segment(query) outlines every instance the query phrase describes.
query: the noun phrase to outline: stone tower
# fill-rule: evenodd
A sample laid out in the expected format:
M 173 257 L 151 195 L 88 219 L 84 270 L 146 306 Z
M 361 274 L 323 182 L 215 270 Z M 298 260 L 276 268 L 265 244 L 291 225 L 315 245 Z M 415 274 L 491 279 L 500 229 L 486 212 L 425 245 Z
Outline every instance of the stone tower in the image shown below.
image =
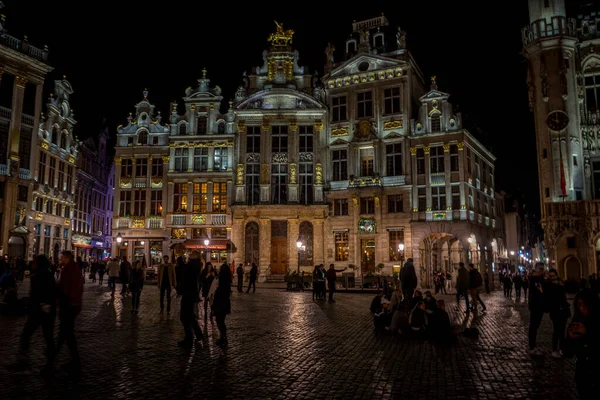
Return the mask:
M 527 83 L 529 94 L 529 105 L 534 114 L 537 143 L 538 168 L 542 218 L 545 218 L 547 211 L 544 204 L 550 202 L 582 200 L 591 197 L 584 178 L 584 156 L 579 124 L 579 109 L 578 105 L 575 50 L 576 40 L 575 21 L 566 17 L 564 0 L 529 0 L 530 25 L 523 29 L 522 34 L 525 58 L 529 61 Z

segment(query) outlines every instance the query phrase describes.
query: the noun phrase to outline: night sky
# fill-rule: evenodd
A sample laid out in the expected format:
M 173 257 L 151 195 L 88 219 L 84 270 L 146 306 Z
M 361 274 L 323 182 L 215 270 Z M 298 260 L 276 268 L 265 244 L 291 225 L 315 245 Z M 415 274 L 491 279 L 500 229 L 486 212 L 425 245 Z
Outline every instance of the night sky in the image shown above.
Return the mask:
M 76 131 L 80 139 L 96 134 L 104 117 L 113 135 L 141 99 L 144 88 L 149 89 L 149 99 L 161 111 L 166 122 L 171 100 L 180 102 L 187 87 L 195 87 L 205 66 L 212 83 L 222 87 L 225 100 L 232 98 L 244 72 L 262 63 L 262 51 L 268 47 L 267 36 L 276 30 L 274 20 L 295 31 L 293 45 L 300 53 L 299 64 L 323 76 L 324 50 L 329 41 L 342 50 L 353 21 L 371 18 L 384 13 L 392 26 L 400 25 L 407 33 L 407 45 L 426 77 L 436 74 L 439 89 L 450 94 L 450 101 L 461 111 L 466 127 L 496 155 L 496 189 L 523 195 L 528 210 L 535 213 L 539 210 L 536 155 L 533 116 L 527 106 L 526 63 L 522 56 L 520 31 L 528 22 L 527 1 L 468 2 L 471 6 L 451 6 L 462 2 L 393 1 L 396 6 L 371 6 L 369 1 L 356 8 L 345 2 L 337 8 L 320 9 L 308 3 L 295 7 L 290 3 L 245 2 L 242 8 L 234 8 L 234 4 L 178 1 L 152 3 L 133 0 L 113 2 L 4 0 L 7 33 L 19 38 L 28 34 L 30 44 L 39 47 L 49 45 L 49 63 L 56 69 L 50 74 L 48 83 L 65 75 L 75 89 L 70 101 L 78 123 Z M 342 51 L 335 52 L 336 61 L 341 61 Z M 215 11 L 212 4 L 224 6 Z M 47 83 L 46 93 L 53 88 Z

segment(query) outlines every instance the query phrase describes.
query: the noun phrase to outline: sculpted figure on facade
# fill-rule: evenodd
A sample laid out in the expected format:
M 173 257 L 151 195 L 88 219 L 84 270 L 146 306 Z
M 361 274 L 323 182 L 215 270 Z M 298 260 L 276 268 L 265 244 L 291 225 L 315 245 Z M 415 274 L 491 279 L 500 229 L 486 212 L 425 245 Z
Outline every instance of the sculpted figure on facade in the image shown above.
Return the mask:
M 400 49 L 405 49 L 406 47 L 406 32 L 400 29 L 402 28 L 398 27 L 398 32 L 397 30 L 396 38 L 397 48 Z

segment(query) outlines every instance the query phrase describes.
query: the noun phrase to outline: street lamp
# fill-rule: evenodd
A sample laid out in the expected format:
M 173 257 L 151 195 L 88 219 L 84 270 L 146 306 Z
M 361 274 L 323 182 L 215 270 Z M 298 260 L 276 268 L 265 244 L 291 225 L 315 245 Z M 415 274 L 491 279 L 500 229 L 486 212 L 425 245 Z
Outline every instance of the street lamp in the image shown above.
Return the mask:
M 208 262 L 208 250 L 209 240 L 207 239 L 204 240 L 205 250 L 205 263 Z
M 298 267 L 297 265 L 298 276 L 300 273 L 300 250 L 302 249 L 303 245 L 300 235 L 297 239 L 296 243 L 298 250 Z
M 117 237 L 116 238 L 117 243 L 120 244 L 121 244 L 122 240 L 122 236 L 121 233 L 118 233 Z

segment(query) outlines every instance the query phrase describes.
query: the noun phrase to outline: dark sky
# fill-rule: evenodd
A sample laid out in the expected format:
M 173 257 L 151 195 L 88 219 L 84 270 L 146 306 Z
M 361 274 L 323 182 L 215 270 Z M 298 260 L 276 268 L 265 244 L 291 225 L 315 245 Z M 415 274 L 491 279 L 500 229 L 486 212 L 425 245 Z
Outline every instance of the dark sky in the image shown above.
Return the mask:
M 241 8 L 235 8 L 235 3 L 210 3 L 224 6 L 215 10 L 205 2 L 173 1 L 155 3 L 133 0 L 113 2 L 4 0 L 8 33 L 19 38 L 27 34 L 31 44 L 40 47 L 47 43 L 50 49 L 49 63 L 56 69 L 50 76 L 50 82 L 65 74 L 76 91 L 71 98 L 80 138 L 96 134 L 104 116 L 113 134 L 119 124 L 124 124 L 134 105 L 141 100 L 143 88 L 149 88 L 149 100 L 166 116 L 170 100 L 180 100 L 188 86 L 195 86 L 204 66 L 212 83 L 220 86 L 226 99 L 231 98 L 240 82 L 242 72 L 262 63 L 262 51 L 268 47 L 267 36 L 275 30 L 274 19 L 295 31 L 293 44 L 300 52 L 299 64 L 323 74 L 324 50 L 329 40 L 340 50 L 351 29 L 351 22 L 385 14 L 391 25 L 400 25 L 407 33 L 407 45 L 426 77 L 436 74 L 439 89 L 451 95 L 450 101 L 459 108 L 472 133 L 496 155 L 496 190 L 522 194 L 530 210 L 539 210 L 536 155 L 533 116 L 527 107 L 526 64 L 522 56 L 520 31 L 528 22 L 527 1 L 485 2 L 415 1 L 389 2 L 394 6 L 372 6 L 367 1 L 353 11 L 350 3 L 342 3 L 337 7 L 320 9 L 308 2 L 294 8 L 291 3 L 245 2 Z

